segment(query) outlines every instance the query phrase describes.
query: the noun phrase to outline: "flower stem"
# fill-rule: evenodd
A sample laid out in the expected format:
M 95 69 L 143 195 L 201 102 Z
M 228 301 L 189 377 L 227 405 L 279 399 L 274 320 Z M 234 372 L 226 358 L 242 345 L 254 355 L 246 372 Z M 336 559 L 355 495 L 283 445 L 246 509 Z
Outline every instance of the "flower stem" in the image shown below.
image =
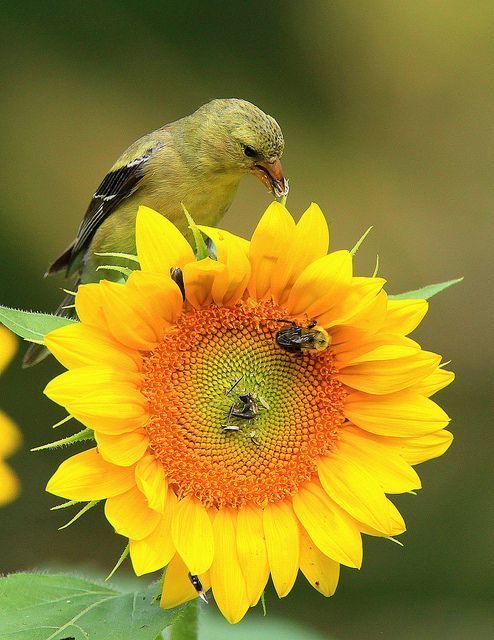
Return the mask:
M 195 600 L 185 607 L 182 613 L 171 626 L 170 640 L 197 640 L 198 636 L 198 624 L 199 608 L 197 600 Z

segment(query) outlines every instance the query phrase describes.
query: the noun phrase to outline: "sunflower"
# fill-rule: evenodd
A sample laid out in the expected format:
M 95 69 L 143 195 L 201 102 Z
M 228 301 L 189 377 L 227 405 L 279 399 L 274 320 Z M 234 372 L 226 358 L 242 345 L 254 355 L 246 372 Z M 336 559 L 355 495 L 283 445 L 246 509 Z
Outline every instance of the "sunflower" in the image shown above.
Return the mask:
M 19 495 L 19 483 L 17 478 L 10 468 L 3 461 L 3 459 L 10 456 L 18 448 L 21 439 L 20 434 L 18 429 L 11 419 L 2 412 L 0 412 L 0 507 L 14 500 Z M 16 341 L 12 333 L 0 325 L 0 374 L 13 357 L 16 350 Z
M 300 569 L 311 585 L 327 597 L 335 593 L 341 564 L 358 569 L 362 561 L 362 534 L 392 538 L 405 530 L 404 520 L 387 495 L 414 491 L 422 486 L 413 465 L 443 454 L 452 441 L 446 413 L 428 397 L 451 382 L 454 375 L 440 367 L 441 356 L 424 350 L 408 336 L 427 312 L 426 300 L 389 300 L 383 289 L 383 278 L 353 276 L 351 251 L 328 252 L 329 230 L 321 210 L 313 203 L 296 224 L 285 207 L 275 202 L 268 207 L 249 242 L 226 231 L 202 226 L 197 228 L 215 244 L 216 256 L 196 260 L 193 250 L 172 223 L 144 206 L 137 215 L 136 242 L 140 269 L 131 273 L 125 283 L 102 282 L 80 286 L 74 302 L 80 320 L 46 335 L 45 344 L 67 370 L 49 383 L 44 392 L 94 433 L 96 446 L 64 461 L 48 483 L 47 491 L 72 501 L 105 501 L 105 515 L 117 533 L 128 538 L 133 569 L 140 575 L 166 567 L 161 603 L 166 609 L 197 597 L 210 588 L 225 619 L 235 624 L 259 601 L 270 575 L 280 598 L 289 593 Z

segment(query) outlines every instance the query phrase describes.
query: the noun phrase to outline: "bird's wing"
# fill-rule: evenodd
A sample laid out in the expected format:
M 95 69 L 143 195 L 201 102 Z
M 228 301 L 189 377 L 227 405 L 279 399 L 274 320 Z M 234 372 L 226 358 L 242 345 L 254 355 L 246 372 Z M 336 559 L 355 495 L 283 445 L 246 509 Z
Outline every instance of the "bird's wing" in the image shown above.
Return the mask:
M 84 218 L 79 228 L 73 248 L 73 255 L 77 254 L 82 250 L 87 247 L 95 232 L 103 222 L 118 206 L 123 200 L 131 195 L 138 187 L 146 173 L 145 168 L 151 157 L 164 143 L 160 142 L 149 148 L 140 155 L 122 166 L 109 172 L 105 177 L 93 196 Z
M 121 202 L 132 194 L 138 189 L 146 174 L 146 166 L 153 154 L 164 146 L 164 142 L 157 142 L 136 157 L 122 165 L 112 169 L 105 177 L 94 194 L 78 231 L 75 239 L 68 249 L 49 267 L 47 274 L 51 275 L 65 269 L 69 273 L 74 262 L 77 258 L 89 245 L 95 233 L 100 226 L 116 209 Z

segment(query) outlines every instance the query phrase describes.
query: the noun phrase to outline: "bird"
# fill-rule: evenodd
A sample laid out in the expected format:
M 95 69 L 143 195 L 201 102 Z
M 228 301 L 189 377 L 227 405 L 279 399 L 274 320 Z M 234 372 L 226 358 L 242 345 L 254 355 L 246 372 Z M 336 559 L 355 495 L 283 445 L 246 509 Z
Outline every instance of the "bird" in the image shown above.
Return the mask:
M 96 282 L 102 279 L 115 280 L 121 277 L 118 272 L 103 268 L 109 260 L 99 254 L 113 252 L 135 254 L 135 223 L 138 207 L 143 204 L 163 214 L 188 237 L 190 232 L 183 208 L 187 209 L 196 223 L 214 227 L 229 208 L 242 178 L 249 173 L 259 179 L 275 198 L 287 196 L 289 188 L 280 160 L 284 150 L 284 136 L 277 121 L 251 102 L 237 98 L 212 99 L 190 114 L 141 137 L 125 150 L 110 169 L 93 195 L 75 238 L 67 248 L 47 269 L 44 277 L 62 273 L 68 278 L 73 277 L 72 292 L 81 284 Z M 31 366 L 41 361 L 48 353 L 41 345 L 31 344 L 24 357 L 23 366 Z M 59 315 L 72 315 L 70 292 L 55 312 Z

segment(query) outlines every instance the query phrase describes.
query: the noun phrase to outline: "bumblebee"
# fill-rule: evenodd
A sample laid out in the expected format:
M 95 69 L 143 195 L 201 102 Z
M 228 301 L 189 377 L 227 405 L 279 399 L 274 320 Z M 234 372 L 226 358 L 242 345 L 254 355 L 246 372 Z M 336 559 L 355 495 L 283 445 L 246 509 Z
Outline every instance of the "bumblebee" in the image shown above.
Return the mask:
M 299 355 L 306 351 L 315 351 L 320 352 L 325 350 L 331 344 L 331 339 L 328 333 L 324 328 L 317 326 L 317 322 L 313 320 L 305 326 L 300 325 L 293 321 L 282 319 L 276 319 L 277 322 L 282 322 L 289 325 L 277 331 L 275 338 L 277 345 L 289 353 L 293 353 Z

